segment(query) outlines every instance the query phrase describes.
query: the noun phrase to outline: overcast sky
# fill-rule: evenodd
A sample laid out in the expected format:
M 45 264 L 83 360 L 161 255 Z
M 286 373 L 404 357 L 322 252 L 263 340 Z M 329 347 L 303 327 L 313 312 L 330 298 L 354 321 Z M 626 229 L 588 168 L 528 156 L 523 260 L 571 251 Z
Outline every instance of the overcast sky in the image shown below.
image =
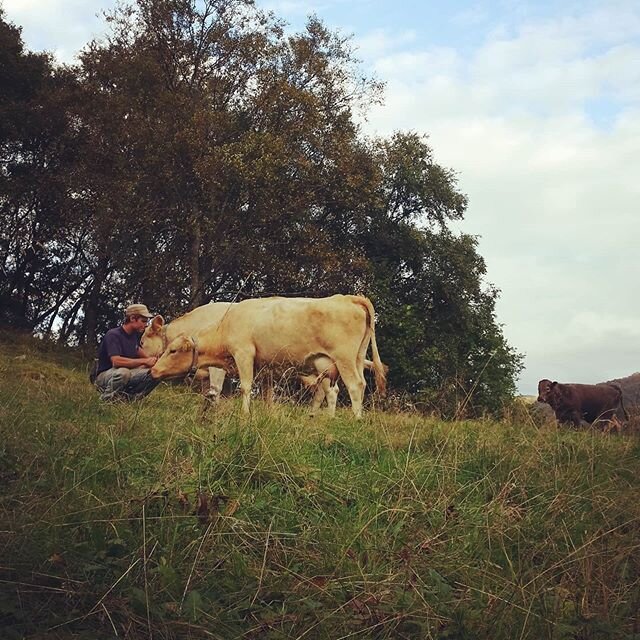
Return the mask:
M 496 313 L 509 343 L 524 355 L 526 368 L 518 382 L 521 393 L 535 394 L 538 379 L 547 377 L 565 382 L 597 382 L 640 372 L 640 63 L 640 1 L 629 1 L 452 0 L 257 0 L 258 6 L 270 9 L 298 29 L 312 11 L 332 29 L 352 36 L 365 71 L 386 82 L 384 106 L 372 108 L 365 131 L 385 135 L 397 130 L 412 130 L 427 133 L 437 162 L 458 171 L 460 189 L 469 196 L 469 207 L 461 230 L 479 236 L 479 251 L 488 264 L 487 281 L 501 290 Z M 23 39 L 31 50 L 49 50 L 65 62 L 105 28 L 98 14 L 115 3 L 111 0 L 0 0 L 9 20 L 23 27 Z

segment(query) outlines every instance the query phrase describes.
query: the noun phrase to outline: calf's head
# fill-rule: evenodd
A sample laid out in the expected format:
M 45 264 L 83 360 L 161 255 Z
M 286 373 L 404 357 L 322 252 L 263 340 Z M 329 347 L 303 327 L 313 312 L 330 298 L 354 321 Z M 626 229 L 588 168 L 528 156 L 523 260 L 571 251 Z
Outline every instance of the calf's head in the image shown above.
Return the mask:
M 538 402 L 543 402 L 555 407 L 556 404 L 559 397 L 559 391 L 558 384 L 555 380 L 554 382 L 548 379 L 541 379 L 538 384 Z
M 183 376 L 189 372 L 194 363 L 196 353 L 193 339 L 183 335 L 180 335 L 172 341 L 151 370 L 151 376 L 155 379 Z
M 140 339 L 140 344 L 145 353 L 150 357 L 156 356 L 160 356 L 164 350 L 165 346 L 163 333 L 164 323 L 164 318 L 160 315 L 156 315 L 151 322 L 146 328 Z

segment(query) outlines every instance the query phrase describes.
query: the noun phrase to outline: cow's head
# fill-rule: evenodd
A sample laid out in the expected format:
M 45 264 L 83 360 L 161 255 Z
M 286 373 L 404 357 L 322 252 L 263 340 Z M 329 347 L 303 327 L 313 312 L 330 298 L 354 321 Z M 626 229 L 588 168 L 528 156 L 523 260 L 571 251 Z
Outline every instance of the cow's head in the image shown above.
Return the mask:
M 164 340 L 164 333 L 163 329 L 165 324 L 163 317 L 160 315 L 156 315 L 146 328 L 140 339 L 140 345 L 148 357 L 159 356 L 163 353 L 165 347 Z
M 171 341 L 162 355 L 151 370 L 151 376 L 155 379 L 162 379 L 172 377 L 186 376 L 192 368 L 197 353 L 193 338 L 183 335 L 181 335 Z
M 557 381 L 553 381 L 546 379 L 541 379 L 538 384 L 538 402 L 543 402 L 555 407 L 559 392 Z

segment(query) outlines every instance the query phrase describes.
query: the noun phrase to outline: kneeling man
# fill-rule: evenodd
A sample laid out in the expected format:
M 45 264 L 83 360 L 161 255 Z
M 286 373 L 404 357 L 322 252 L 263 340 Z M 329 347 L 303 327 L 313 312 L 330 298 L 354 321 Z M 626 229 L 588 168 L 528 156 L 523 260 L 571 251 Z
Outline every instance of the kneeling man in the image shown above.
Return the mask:
M 95 384 L 102 400 L 107 401 L 139 399 L 149 394 L 159 382 L 151 377 L 150 370 L 157 361 L 157 357 L 148 357 L 139 345 L 140 338 L 152 316 L 145 304 L 133 304 L 126 307 L 123 325 L 107 331 L 99 347 L 97 373 Z

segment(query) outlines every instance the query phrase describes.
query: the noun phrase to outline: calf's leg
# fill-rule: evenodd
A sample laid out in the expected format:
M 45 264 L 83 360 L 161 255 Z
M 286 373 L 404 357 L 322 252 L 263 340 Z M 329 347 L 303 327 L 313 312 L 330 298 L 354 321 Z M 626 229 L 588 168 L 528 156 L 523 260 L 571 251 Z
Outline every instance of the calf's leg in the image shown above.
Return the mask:
M 324 381 L 319 382 L 321 383 L 316 383 L 315 390 L 310 411 L 310 416 L 315 416 L 323 402 L 325 398 L 325 391 L 322 384 Z
M 336 409 L 339 390 L 339 386 L 337 381 L 333 386 L 329 380 L 323 380 L 323 385 L 327 383 L 325 387 L 324 391 L 327 401 L 328 415 L 332 417 L 335 416 Z

